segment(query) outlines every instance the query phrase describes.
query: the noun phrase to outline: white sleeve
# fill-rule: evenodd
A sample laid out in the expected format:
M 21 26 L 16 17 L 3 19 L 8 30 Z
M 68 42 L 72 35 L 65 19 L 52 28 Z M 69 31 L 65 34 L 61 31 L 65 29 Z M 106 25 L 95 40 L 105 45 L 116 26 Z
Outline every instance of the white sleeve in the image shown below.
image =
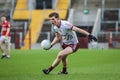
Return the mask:
M 66 22 L 65 24 L 65 28 L 68 29 L 72 29 L 73 27 L 73 26 L 70 22 Z

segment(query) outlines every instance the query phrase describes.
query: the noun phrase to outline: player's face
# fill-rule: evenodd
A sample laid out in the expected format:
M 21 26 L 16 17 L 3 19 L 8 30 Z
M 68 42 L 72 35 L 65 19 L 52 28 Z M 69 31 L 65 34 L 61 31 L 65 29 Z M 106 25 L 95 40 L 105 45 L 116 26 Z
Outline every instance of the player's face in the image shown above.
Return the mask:
M 7 18 L 3 16 L 2 18 L 1 16 L 1 21 L 5 21 L 6 19 Z
M 50 17 L 50 20 L 51 24 L 56 25 L 58 24 L 58 18 L 56 18 L 53 16 L 54 17 Z

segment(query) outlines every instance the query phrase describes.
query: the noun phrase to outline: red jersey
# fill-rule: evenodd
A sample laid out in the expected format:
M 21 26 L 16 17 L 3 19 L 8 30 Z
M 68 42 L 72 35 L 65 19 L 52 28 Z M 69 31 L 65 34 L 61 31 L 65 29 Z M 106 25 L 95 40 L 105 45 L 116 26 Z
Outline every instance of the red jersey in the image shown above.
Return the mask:
M 6 36 L 7 29 L 10 28 L 10 22 L 6 21 L 4 22 L 2 22 L 1 27 L 2 27 L 1 32 L 1 36 Z M 7 36 L 10 36 L 10 32 L 9 32 Z

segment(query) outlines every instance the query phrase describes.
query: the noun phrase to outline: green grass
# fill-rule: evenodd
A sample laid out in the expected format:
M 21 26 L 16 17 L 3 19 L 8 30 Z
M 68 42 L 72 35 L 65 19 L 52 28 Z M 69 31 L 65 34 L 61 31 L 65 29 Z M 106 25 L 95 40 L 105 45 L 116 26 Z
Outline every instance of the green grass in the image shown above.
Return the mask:
M 91 50 L 83 49 L 78 51 L 75 53 L 74 53 L 68 57 L 68 70 L 69 74 L 67 75 L 60 75 L 56 74 L 61 70 L 61 64 L 58 66 L 48 75 L 43 74 L 41 70 L 50 66 L 52 62 L 56 57 L 56 56 L 59 51 L 60 50 L 51 50 L 47 51 L 43 50 L 12 50 L 11 53 L 11 59 L 0 59 L 0 80 L 119 80 L 120 78 L 120 50 L 118 49 L 112 50 Z

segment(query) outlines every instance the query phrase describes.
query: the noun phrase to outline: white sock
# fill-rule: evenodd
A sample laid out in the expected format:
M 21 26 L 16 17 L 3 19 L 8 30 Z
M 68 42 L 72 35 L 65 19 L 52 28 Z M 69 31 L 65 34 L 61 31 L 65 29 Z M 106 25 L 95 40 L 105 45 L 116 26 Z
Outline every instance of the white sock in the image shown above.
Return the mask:
M 7 55 L 4 53 L 2 53 L 2 55 Z
M 7 55 L 8 58 L 10 58 L 10 55 Z

